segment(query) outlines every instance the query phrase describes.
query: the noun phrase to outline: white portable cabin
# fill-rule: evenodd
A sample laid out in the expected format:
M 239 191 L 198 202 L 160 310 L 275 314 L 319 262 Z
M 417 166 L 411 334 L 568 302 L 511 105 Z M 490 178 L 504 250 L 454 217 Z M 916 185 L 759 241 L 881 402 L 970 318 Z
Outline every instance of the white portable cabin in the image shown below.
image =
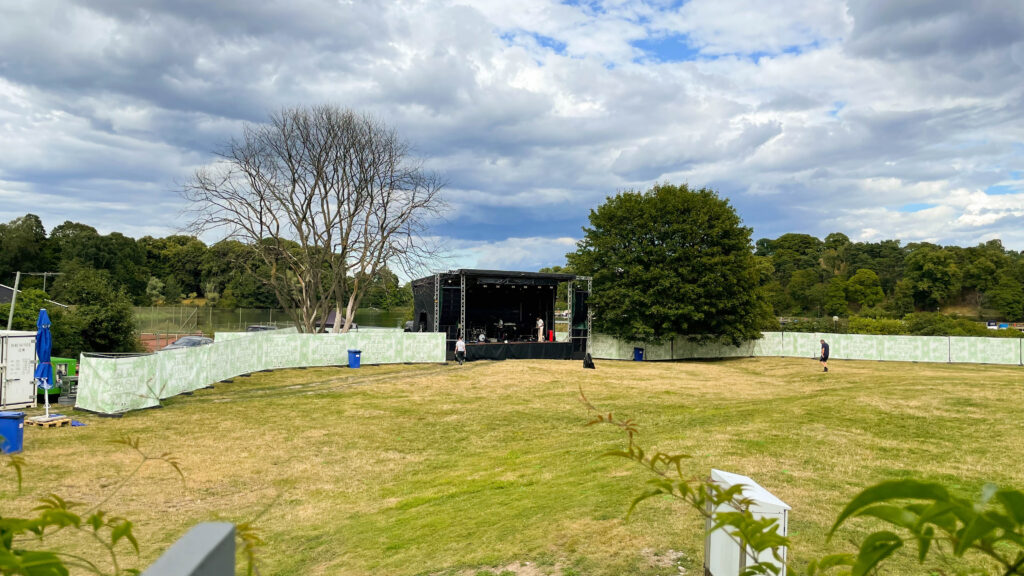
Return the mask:
M 749 512 L 756 518 L 776 518 L 778 527 L 778 533 L 783 536 L 788 536 L 788 514 L 792 508 L 748 477 L 737 474 L 711 469 L 711 481 L 725 489 L 738 485 L 743 485 L 741 498 L 750 500 Z M 726 532 L 726 527 L 712 532 L 713 522 L 709 519 L 706 524 L 705 559 L 705 574 L 712 576 L 737 576 L 741 571 L 741 566 L 748 566 L 756 562 L 749 556 L 754 552 L 748 548 L 747 558 L 741 558 L 741 551 L 738 542 Z M 782 548 L 780 552 L 783 562 L 777 562 L 770 551 L 763 551 L 760 560 L 769 562 L 779 567 L 779 576 L 785 576 L 786 549 Z M 732 506 L 723 503 L 716 511 L 726 512 L 737 511 Z
M 36 386 L 34 381 L 35 359 L 35 343 L 36 333 L 28 331 L 0 331 L 0 410 L 29 407 L 36 405 Z

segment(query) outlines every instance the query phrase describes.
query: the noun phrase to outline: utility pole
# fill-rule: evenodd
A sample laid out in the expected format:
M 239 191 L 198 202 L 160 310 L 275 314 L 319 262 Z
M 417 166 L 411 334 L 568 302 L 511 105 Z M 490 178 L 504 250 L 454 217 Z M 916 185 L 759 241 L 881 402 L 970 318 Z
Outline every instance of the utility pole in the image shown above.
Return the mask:
M 7 330 L 11 330 L 12 326 L 15 306 L 17 295 L 19 291 L 20 277 L 23 274 L 30 276 L 43 276 L 44 280 L 43 287 L 43 291 L 46 292 L 46 285 L 47 277 L 60 275 L 63 273 L 57 272 L 25 272 L 25 273 L 18 271 L 16 274 L 16 279 L 14 287 L 7 326 Z
M 43 290 L 45 293 L 46 289 L 47 278 L 50 276 L 57 276 L 63 274 L 59 272 L 26 272 L 25 275 L 32 276 L 41 276 L 44 278 L 43 285 Z
M 16 273 L 16 278 L 12 294 L 12 298 L 10 306 L 9 315 L 7 325 L 7 330 L 10 331 L 12 327 L 13 318 L 20 280 L 21 273 L 20 271 Z

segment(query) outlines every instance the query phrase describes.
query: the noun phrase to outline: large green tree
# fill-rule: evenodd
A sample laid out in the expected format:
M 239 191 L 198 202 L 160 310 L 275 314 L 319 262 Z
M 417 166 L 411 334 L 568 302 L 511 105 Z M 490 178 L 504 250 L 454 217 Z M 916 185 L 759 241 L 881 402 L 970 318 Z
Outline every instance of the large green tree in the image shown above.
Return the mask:
M 905 279 L 910 282 L 915 306 L 926 311 L 936 310 L 940 306 L 951 302 L 960 294 L 962 274 L 956 264 L 956 259 L 950 251 L 929 243 L 907 245 L 910 252 L 906 259 Z
M 872 307 L 882 302 L 884 295 L 878 275 L 874 271 L 867 269 L 859 269 L 850 278 L 846 284 L 846 294 L 849 301 L 857 305 L 858 308 L 865 307 Z
M 135 352 L 141 350 L 130 298 L 112 284 L 110 272 L 103 270 L 97 270 L 81 265 L 69 265 L 54 284 L 54 292 L 65 302 L 74 305 L 73 311 L 65 314 L 62 319 L 53 318 L 54 350 L 57 355 L 76 355 L 80 352 Z
M 594 290 L 589 302 L 595 313 L 595 331 L 625 339 L 656 343 L 681 335 L 697 341 L 721 341 L 736 344 L 759 336 L 759 329 L 772 319 L 763 289 L 771 273 L 771 265 L 753 256 L 749 228 L 743 227 L 735 210 L 712 190 L 664 184 L 645 192 L 622 192 L 590 212 L 589 225 L 575 252 L 567 255 L 570 267 L 579 274 L 594 277 Z
M 0 282 L 12 283 L 17 272 L 40 272 L 47 271 L 48 265 L 46 261 L 45 248 L 47 240 L 46 232 L 39 217 L 33 214 L 28 214 L 4 224 L 0 224 Z
M 1017 321 L 1024 319 L 1024 287 L 1009 274 L 999 274 L 997 281 L 988 294 L 988 302 L 1001 316 L 1002 320 Z

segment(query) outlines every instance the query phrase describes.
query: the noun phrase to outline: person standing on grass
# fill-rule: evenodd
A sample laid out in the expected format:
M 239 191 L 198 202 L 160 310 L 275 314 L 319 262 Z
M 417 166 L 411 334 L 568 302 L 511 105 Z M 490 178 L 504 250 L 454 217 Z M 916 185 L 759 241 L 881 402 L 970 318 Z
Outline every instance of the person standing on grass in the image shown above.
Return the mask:
M 459 337 L 455 345 L 456 358 L 460 366 L 464 364 L 466 353 L 466 345 L 461 335 Z
M 820 361 L 823 367 L 823 371 L 827 373 L 828 369 L 827 363 L 829 355 L 829 345 L 823 338 L 820 341 L 821 346 L 820 355 Z

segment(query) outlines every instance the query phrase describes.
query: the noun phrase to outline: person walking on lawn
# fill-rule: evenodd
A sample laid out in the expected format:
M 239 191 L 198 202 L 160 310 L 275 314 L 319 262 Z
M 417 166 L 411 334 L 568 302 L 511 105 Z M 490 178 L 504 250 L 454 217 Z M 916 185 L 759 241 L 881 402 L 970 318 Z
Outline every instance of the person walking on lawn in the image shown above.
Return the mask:
M 827 373 L 829 371 L 827 363 L 829 355 L 829 345 L 823 338 L 820 341 L 821 346 L 820 357 L 820 361 L 823 367 L 823 371 Z
M 466 345 L 462 337 L 460 336 L 455 344 L 455 348 L 456 358 L 460 367 L 464 363 L 466 355 Z

